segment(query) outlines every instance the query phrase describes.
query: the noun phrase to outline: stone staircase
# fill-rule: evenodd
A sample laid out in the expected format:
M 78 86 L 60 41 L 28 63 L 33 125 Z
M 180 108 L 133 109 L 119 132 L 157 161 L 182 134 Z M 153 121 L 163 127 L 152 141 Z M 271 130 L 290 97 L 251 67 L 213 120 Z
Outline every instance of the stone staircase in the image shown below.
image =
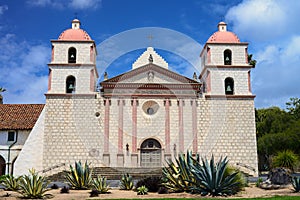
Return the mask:
M 162 169 L 160 168 L 121 168 L 101 167 L 94 167 L 96 168 L 92 168 L 92 177 L 94 178 L 98 176 L 99 175 L 104 176 L 109 180 L 120 180 L 122 175 L 123 174 L 128 173 L 136 180 L 152 176 L 161 176 L 162 174 Z M 53 182 L 65 182 L 64 173 L 63 171 L 60 172 L 55 174 L 47 177 L 47 179 Z

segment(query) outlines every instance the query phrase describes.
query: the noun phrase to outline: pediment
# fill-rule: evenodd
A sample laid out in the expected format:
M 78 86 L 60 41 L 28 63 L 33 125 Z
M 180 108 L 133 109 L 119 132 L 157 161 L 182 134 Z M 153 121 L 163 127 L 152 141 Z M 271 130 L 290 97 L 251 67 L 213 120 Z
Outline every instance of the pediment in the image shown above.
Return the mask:
M 148 97 L 161 97 L 168 98 L 189 97 L 193 97 L 197 96 L 200 92 L 201 83 L 156 65 L 152 63 L 146 65 L 114 77 L 106 80 L 100 83 L 102 87 L 101 91 L 104 97 L 121 96 L 123 97 L 128 96 L 135 97 L 139 96 Z
M 104 81 L 100 84 L 111 83 L 126 83 L 151 84 L 181 84 L 194 83 L 198 83 L 198 82 L 192 79 L 186 77 L 174 72 L 156 65 L 152 63 L 151 63 L 141 67 L 137 68 L 128 72 L 124 73 Z

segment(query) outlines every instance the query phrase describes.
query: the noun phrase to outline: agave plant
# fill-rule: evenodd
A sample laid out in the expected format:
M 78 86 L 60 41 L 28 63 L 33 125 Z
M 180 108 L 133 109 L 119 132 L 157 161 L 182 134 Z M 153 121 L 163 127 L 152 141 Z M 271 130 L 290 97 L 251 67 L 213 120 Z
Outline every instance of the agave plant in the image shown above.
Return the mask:
M 295 192 L 299 192 L 300 190 L 300 178 L 298 177 L 293 177 L 292 181 L 292 185 L 293 187 Z
M 1 182 L 2 182 L 2 184 L 6 189 L 7 190 L 15 191 L 19 190 L 19 185 L 20 177 L 15 177 L 11 175 L 6 175 L 8 176 L 4 176 Z
M 18 191 L 19 193 L 23 195 L 24 198 L 28 198 L 33 199 L 41 198 L 45 197 L 45 192 L 49 191 L 52 188 L 47 188 L 49 183 L 45 178 L 46 177 L 40 176 L 36 173 L 34 169 L 30 170 L 29 171 L 30 175 L 25 175 L 20 178 L 20 191 Z
M 125 174 L 123 174 L 121 178 L 120 189 L 123 190 L 132 190 L 133 186 L 133 183 L 132 176 L 131 176 L 127 173 Z
M 81 164 L 81 161 L 77 162 L 75 162 L 75 169 L 71 164 L 70 167 L 70 171 L 66 171 L 65 177 L 74 189 L 79 189 L 77 190 L 84 189 L 90 189 L 92 185 L 92 179 L 91 175 L 92 173 L 86 160 L 84 165 Z
M 107 184 L 106 179 L 106 177 L 104 177 L 98 176 L 97 178 L 93 179 L 93 188 L 99 192 L 97 193 L 107 193 L 110 188 L 109 187 Z
M 203 195 L 222 196 L 231 195 L 235 193 L 236 189 L 241 183 L 238 181 L 237 176 L 238 172 L 235 172 L 229 175 L 225 176 L 225 171 L 228 164 L 227 156 L 223 160 L 222 158 L 215 164 L 213 155 L 208 163 L 208 159 L 202 159 L 202 165 L 197 162 L 191 165 L 191 171 L 194 176 L 196 180 L 196 184 L 190 188 L 194 193 L 199 193 Z
M 140 195 L 144 195 L 148 194 L 148 188 L 147 187 L 143 185 L 143 186 L 138 187 L 137 190 L 137 194 Z
M 167 162 L 167 166 L 162 169 L 163 179 L 164 177 L 165 183 L 161 183 L 167 188 L 173 191 L 173 192 L 177 192 L 190 191 L 190 187 L 193 185 L 194 181 L 193 175 L 191 172 L 190 166 L 194 163 L 192 162 L 197 162 L 196 160 L 192 159 L 192 157 L 191 152 L 187 152 L 187 153 L 186 157 L 184 154 L 180 154 L 178 158 L 175 158 L 175 162 L 169 159 Z

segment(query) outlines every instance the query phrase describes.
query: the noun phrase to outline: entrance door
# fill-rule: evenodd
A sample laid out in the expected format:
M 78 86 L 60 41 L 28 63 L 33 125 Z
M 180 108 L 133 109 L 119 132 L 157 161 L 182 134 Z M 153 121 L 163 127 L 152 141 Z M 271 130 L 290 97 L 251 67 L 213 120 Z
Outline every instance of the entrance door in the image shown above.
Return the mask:
M 140 154 L 141 160 L 141 166 L 144 167 L 161 167 L 161 146 L 159 142 L 157 140 L 153 139 L 148 139 L 144 141 L 141 146 L 141 156 Z

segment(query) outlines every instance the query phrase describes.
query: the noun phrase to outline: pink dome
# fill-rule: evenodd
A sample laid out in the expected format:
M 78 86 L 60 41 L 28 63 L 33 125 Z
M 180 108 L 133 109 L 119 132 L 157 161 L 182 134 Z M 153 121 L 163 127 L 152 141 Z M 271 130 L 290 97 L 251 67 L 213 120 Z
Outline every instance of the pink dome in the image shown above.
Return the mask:
M 210 37 L 207 42 L 208 43 L 240 43 L 240 41 L 236 34 L 235 34 L 232 32 L 226 30 L 226 23 L 222 22 L 221 21 L 218 25 L 219 31 L 216 32 L 212 35 Z
M 83 41 L 81 40 L 87 41 L 92 40 L 90 36 L 89 36 L 87 32 L 81 29 L 68 29 L 66 30 L 60 34 L 59 38 L 57 39 L 60 40 L 66 40 L 79 41 Z
M 78 19 L 74 19 L 72 22 L 72 28 L 70 29 L 68 29 L 62 32 L 59 37 L 58 40 L 62 40 L 79 41 L 90 41 L 92 40 L 90 36 L 89 36 L 87 32 L 81 29 L 80 28 L 80 21 Z

